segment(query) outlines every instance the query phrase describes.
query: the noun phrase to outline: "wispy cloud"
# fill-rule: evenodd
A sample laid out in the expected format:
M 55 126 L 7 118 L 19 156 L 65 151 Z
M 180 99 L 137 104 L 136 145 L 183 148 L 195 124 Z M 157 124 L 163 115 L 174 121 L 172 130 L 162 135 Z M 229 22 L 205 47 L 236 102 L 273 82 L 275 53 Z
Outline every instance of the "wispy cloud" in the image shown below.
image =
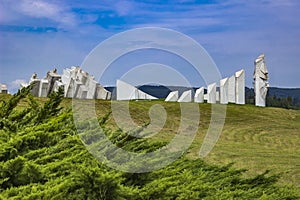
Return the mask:
M 6 13 L 3 17 L 2 21 L 6 22 L 15 21 L 22 21 L 22 17 L 30 17 L 34 19 L 38 19 L 40 18 L 45 19 L 61 24 L 65 26 L 72 26 L 76 25 L 76 18 L 75 14 L 71 12 L 69 8 L 61 3 L 59 4 L 51 1 L 41 0 L 21 0 L 17 2 L 13 1 L 3 0 L 0 10 Z M 9 10 L 14 13 L 8 13 L 4 10 Z M 16 17 L 12 17 L 13 14 L 16 14 Z
M 15 80 L 11 82 L 10 82 L 8 86 L 10 91 L 14 92 L 19 89 L 21 84 L 27 83 L 27 81 L 23 79 L 17 79 Z

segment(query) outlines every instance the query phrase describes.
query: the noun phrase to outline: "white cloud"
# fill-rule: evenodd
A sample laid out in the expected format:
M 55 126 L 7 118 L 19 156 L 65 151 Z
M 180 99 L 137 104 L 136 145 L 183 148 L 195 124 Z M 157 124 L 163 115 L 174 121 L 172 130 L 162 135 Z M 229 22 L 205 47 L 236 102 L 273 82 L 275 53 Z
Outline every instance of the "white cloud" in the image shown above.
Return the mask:
M 117 1 L 119 2 L 115 3 L 115 9 L 118 14 L 118 15 L 123 16 L 127 15 L 132 11 L 134 7 L 133 3 L 132 3 L 128 1 Z
M 27 83 L 26 82 L 26 80 L 22 79 L 17 79 L 15 80 L 10 83 L 9 84 L 9 89 L 12 90 L 19 89 L 21 84 Z
M 5 10 L 9 10 L 10 15 L 6 17 L 6 21 L 18 20 L 22 20 L 22 14 L 24 19 L 24 15 L 33 18 L 43 18 L 56 22 L 60 23 L 63 25 L 72 26 L 76 25 L 76 18 L 75 14 L 70 11 L 69 8 L 62 3 L 57 4 L 43 0 L 21 0 L 17 3 L 13 1 L 6 1 L 2 5 L 0 11 Z M 16 17 L 12 18 L 14 14 L 19 17 L 18 18 L 17 20 Z

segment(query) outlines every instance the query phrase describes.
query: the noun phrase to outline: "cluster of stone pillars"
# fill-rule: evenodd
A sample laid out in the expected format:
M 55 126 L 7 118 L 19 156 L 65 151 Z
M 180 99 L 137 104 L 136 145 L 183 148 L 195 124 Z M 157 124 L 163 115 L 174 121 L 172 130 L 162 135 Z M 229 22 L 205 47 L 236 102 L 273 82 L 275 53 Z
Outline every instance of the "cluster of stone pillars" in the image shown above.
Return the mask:
M 25 84 L 21 84 L 21 87 L 25 87 L 34 82 L 35 83 L 31 91 L 33 96 L 43 97 L 47 97 L 51 92 L 56 91 L 60 88 L 64 88 L 64 96 L 68 98 L 91 99 L 107 99 L 105 100 L 111 99 L 111 93 L 102 87 L 98 82 L 94 80 L 94 77 L 85 72 L 79 67 L 73 67 L 69 68 L 63 70 L 63 75 L 58 74 L 56 69 L 48 71 L 47 75 L 43 79 L 39 79 L 36 73 L 33 74 L 29 82 Z
M 245 73 L 244 68 L 230 77 L 227 77 L 219 81 L 219 87 L 217 87 L 217 83 L 213 83 L 208 85 L 205 94 L 205 88 L 201 87 L 197 89 L 194 96 L 192 96 L 192 90 L 184 91 L 179 98 L 179 91 L 174 91 L 170 92 L 165 101 L 176 102 L 190 102 L 203 103 L 205 100 L 208 103 L 215 103 L 219 102 L 221 104 L 235 103 L 238 104 L 245 104 Z

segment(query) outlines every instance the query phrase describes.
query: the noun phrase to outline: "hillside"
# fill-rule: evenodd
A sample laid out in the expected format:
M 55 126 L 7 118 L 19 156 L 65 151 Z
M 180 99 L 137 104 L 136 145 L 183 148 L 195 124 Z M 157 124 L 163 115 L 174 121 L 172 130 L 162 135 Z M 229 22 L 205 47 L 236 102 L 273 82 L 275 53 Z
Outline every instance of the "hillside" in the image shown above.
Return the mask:
M 102 141 L 101 136 L 91 127 L 79 137 L 73 123 L 72 114 L 69 110 L 71 106 L 71 99 L 63 99 L 61 93 L 54 94 L 48 99 L 27 97 L 28 91 L 24 90 L 15 96 L 0 95 L 0 99 L 4 100 L 0 105 L 0 198 L 35 199 L 172 199 L 236 199 L 299 199 L 300 189 L 300 168 L 299 164 L 300 156 L 300 111 L 275 108 L 258 108 L 251 105 L 228 105 L 226 121 L 221 137 L 212 152 L 203 160 L 198 158 L 198 152 L 209 124 L 211 105 L 207 104 L 199 104 L 201 118 L 197 135 L 189 150 L 172 164 L 155 172 L 136 174 L 126 173 L 114 170 L 99 162 L 87 151 L 81 141 L 99 141 L 91 144 L 97 147 Z M 136 123 L 143 126 L 149 122 L 148 112 L 153 105 L 158 104 L 164 107 L 167 113 L 167 119 L 164 127 L 160 132 L 150 139 L 139 139 L 132 137 L 117 127 L 111 113 L 111 102 L 96 100 L 96 112 L 99 117 L 99 123 L 107 136 L 114 144 L 126 150 L 141 153 L 151 152 L 167 144 L 175 135 L 180 122 L 180 104 L 160 101 L 131 101 L 129 106 L 131 116 Z M 82 122 L 81 127 L 90 127 L 89 123 Z M 115 159 L 123 159 L 116 155 Z M 284 185 L 294 185 L 296 188 Z M 239 170 L 243 168 L 249 171 Z
M 215 147 L 205 160 L 215 164 L 222 164 L 235 163 L 234 166 L 247 169 L 246 176 L 252 176 L 263 172 L 269 169 L 273 173 L 282 173 L 281 183 L 297 185 L 300 188 L 300 111 L 269 107 L 262 108 L 251 105 L 241 105 L 229 104 L 227 107 L 226 118 L 221 137 Z M 149 121 L 148 113 L 151 106 L 158 104 L 162 105 L 167 111 L 168 117 L 164 127 L 154 138 L 160 141 L 169 142 L 174 136 L 180 123 L 180 104 L 160 101 L 131 101 L 130 106 L 131 116 L 137 124 L 142 125 Z M 209 125 L 211 108 L 210 104 L 199 104 L 201 118 L 197 135 L 192 145 L 186 156 L 194 159 L 198 158 L 198 154 L 204 137 Z M 96 104 L 100 116 L 109 111 L 110 103 L 100 101 Z M 116 127 L 112 118 L 109 122 L 111 127 Z

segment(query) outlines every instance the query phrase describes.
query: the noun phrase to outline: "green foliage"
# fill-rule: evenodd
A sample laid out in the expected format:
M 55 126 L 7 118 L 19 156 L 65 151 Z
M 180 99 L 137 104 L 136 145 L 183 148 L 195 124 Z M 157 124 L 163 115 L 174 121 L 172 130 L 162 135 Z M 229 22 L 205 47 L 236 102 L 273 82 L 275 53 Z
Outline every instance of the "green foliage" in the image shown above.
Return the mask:
M 62 108 L 58 107 L 61 102 L 64 96 L 64 92 L 62 88 L 60 87 L 59 86 L 58 92 L 53 92 L 48 96 L 49 98 L 45 103 L 43 107 L 41 108 L 37 114 L 36 120 L 35 124 L 38 124 L 49 118 L 57 115 Z M 33 108 L 36 108 L 36 103 L 35 104 L 34 102 L 30 105 L 35 107 Z
M 274 107 L 279 107 L 289 109 L 299 109 L 299 106 L 298 108 L 295 106 L 293 106 L 297 104 L 296 103 L 292 101 L 296 101 L 296 99 L 292 100 L 294 99 L 290 96 L 289 96 L 286 98 L 280 98 L 275 96 L 277 95 L 275 95 L 272 97 L 267 96 L 267 98 L 266 102 L 267 106 Z
M 0 142 L 0 198 L 7 199 L 299 199 L 294 188 L 276 185 L 279 175 L 270 175 L 266 172 L 258 176 L 246 179 L 242 177 L 244 171 L 234 169 L 232 165 L 220 166 L 210 165 L 200 159 L 193 160 L 182 157 L 167 167 L 153 172 L 137 174 L 125 173 L 114 170 L 96 160 L 86 149 L 90 145 L 98 145 L 103 136 L 87 122 L 80 123 L 79 130 L 84 130 L 79 137 L 76 133 L 76 129 L 73 123 L 72 113 L 59 107 L 62 97 L 62 90 L 52 94 L 42 107 L 29 95 L 30 87 L 21 90 L 9 100 L 2 103 L 0 107 L 1 113 Z M 127 133 L 121 130 L 110 130 L 106 124 L 110 116 L 110 111 L 98 120 L 101 127 L 106 136 L 117 146 L 129 151 L 140 153 L 150 152 L 161 148 L 166 143 L 147 139 L 139 139 L 131 136 L 130 133 L 139 133 L 144 127 Z M 22 109 L 16 107 L 23 98 L 28 98 L 28 107 Z M 86 146 L 81 142 L 85 142 Z
M 21 99 L 25 98 L 30 92 L 33 86 L 33 84 L 32 84 L 27 87 L 25 87 L 21 89 L 8 100 L 10 101 L 2 101 L 2 104 L 0 108 L 0 118 L 7 118 L 11 113 L 17 106 Z

